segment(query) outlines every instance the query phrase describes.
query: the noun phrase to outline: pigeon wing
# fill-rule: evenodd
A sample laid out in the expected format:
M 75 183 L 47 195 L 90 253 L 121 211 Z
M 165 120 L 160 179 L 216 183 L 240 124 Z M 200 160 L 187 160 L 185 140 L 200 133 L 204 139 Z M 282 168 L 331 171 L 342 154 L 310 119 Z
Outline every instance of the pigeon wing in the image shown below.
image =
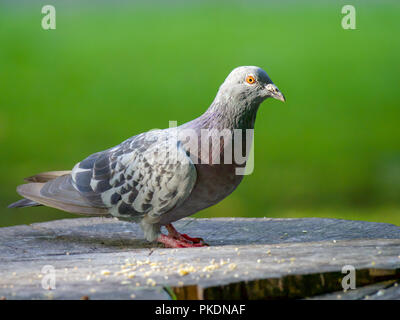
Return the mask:
M 161 215 L 180 205 L 190 194 L 195 184 L 197 177 L 196 168 L 179 141 L 169 134 L 160 130 L 141 134 L 126 141 L 116 147 L 100 153 L 94 154 L 76 165 L 72 172 L 72 178 L 74 186 L 82 194 L 87 196 L 90 201 L 98 202 L 99 198 L 113 216 L 129 220 L 135 220 L 145 215 L 157 222 Z

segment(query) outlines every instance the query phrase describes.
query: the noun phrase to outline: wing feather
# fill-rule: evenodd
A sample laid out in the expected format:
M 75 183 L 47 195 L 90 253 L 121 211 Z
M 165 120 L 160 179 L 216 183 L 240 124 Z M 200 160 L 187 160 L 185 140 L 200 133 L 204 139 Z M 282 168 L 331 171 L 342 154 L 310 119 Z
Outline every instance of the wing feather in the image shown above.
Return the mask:
M 179 141 L 167 130 L 160 130 L 144 133 L 134 137 L 113 148 L 91 156 L 75 166 L 71 174 L 73 186 L 91 201 L 98 204 L 101 199 L 102 204 L 108 208 L 110 213 L 114 216 L 126 219 L 136 219 L 145 215 L 157 221 L 161 215 L 178 206 L 189 196 L 195 184 L 197 177 L 195 166 Z

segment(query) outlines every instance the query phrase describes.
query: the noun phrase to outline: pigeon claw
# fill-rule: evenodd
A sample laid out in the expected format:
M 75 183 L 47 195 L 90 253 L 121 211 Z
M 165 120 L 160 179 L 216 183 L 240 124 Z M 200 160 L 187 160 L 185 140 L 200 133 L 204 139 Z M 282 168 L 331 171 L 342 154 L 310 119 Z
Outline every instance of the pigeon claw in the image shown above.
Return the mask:
M 171 235 L 166 236 L 168 235 L 161 234 L 157 239 L 157 241 L 165 245 L 165 247 L 170 248 L 182 248 L 199 247 L 203 247 L 208 245 L 202 242 L 198 243 L 194 243 L 190 241 L 186 240 L 180 240 L 170 236 Z
M 173 224 L 169 224 L 165 226 L 168 231 L 168 235 L 161 234 L 158 238 L 157 241 L 164 244 L 167 247 L 177 248 L 196 247 L 201 247 L 208 246 L 208 244 L 206 244 L 202 238 L 195 238 L 191 237 L 186 234 L 182 234 L 177 231 L 172 225 Z
M 200 237 L 194 238 L 193 238 L 189 236 L 186 234 L 181 234 L 182 237 L 187 240 L 192 242 L 193 243 L 205 243 L 203 239 L 204 238 L 198 238 Z

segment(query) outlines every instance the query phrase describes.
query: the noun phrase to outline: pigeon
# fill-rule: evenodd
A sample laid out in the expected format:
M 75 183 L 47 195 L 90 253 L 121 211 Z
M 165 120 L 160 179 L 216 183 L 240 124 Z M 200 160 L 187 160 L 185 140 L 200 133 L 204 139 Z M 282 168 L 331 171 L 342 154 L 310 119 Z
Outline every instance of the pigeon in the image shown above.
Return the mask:
M 209 108 L 199 117 L 182 125 L 159 130 L 152 130 L 134 136 L 114 147 L 91 155 L 78 163 L 69 171 L 54 171 L 41 173 L 25 179 L 26 183 L 17 187 L 17 192 L 24 198 L 10 205 L 9 208 L 38 206 L 43 205 L 72 213 L 90 216 L 115 217 L 120 220 L 134 222 L 139 224 L 147 241 L 160 243 L 171 248 L 199 247 L 207 245 L 202 238 L 194 238 L 178 232 L 171 223 L 218 203 L 232 193 L 243 179 L 244 174 L 238 170 L 246 167 L 247 155 L 253 136 L 246 135 L 253 132 L 257 112 L 261 102 L 270 97 L 285 102 L 284 96 L 263 69 L 255 66 L 242 66 L 234 69 L 223 82 Z M 237 159 L 236 154 L 243 156 L 245 152 L 244 161 Z M 163 226 L 167 229 L 167 234 L 160 231 Z M 236 135 L 238 131 L 246 134 Z

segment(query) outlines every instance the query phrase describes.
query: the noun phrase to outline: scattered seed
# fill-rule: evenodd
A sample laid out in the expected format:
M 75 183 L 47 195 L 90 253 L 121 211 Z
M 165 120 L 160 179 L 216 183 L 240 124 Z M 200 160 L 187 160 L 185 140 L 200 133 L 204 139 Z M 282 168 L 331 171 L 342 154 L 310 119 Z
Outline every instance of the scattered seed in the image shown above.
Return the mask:
M 156 286 L 156 283 L 152 278 L 148 278 L 146 282 L 148 284 L 146 285 Z
M 178 270 L 178 274 L 182 276 L 184 276 L 192 272 L 195 272 L 195 268 L 193 266 L 189 266 L 191 267 L 182 268 Z
M 236 269 L 237 265 L 235 263 L 231 263 L 232 264 L 229 264 L 228 268 L 230 269 L 228 270 L 232 270 L 231 271 L 235 269 Z
M 100 272 L 102 273 L 101 274 L 105 276 L 108 276 L 112 273 L 108 270 L 104 270 Z

